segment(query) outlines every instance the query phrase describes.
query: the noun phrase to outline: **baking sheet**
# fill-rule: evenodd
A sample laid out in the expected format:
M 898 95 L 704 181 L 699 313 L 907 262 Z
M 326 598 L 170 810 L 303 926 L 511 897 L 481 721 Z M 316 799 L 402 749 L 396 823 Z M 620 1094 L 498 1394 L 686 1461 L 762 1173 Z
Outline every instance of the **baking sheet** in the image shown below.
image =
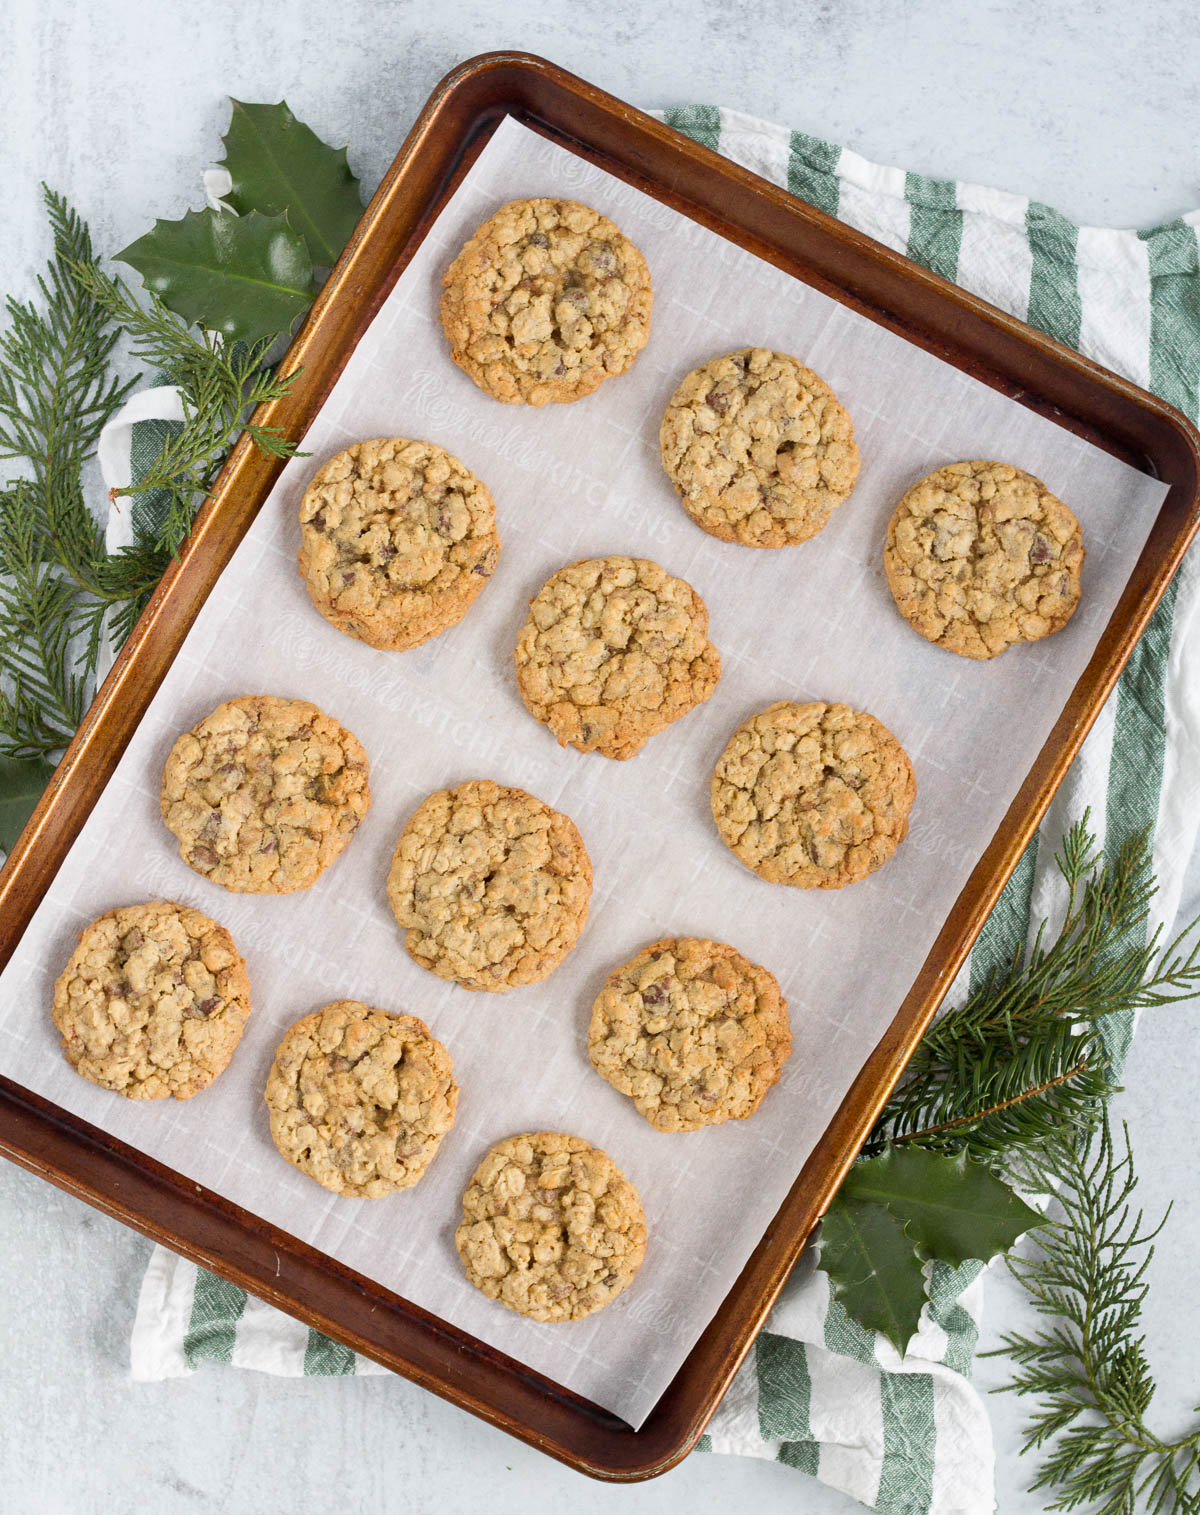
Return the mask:
M 304 442 L 313 457 L 291 462 L 220 580 L 0 981 L 0 1072 L 639 1426 L 719 1305 L 911 983 L 940 927 L 1094 650 L 1167 488 L 509 120 L 496 131 L 368 331 Z M 614 218 L 647 255 L 656 291 L 653 336 L 632 371 L 573 407 L 500 407 L 451 364 L 436 318 L 440 273 L 470 231 L 505 199 L 538 193 L 580 197 Z M 590 849 L 596 879 L 589 924 L 577 948 L 546 982 L 500 996 L 472 994 L 428 975 L 406 956 L 383 890 L 392 848 L 406 818 L 428 792 L 474 776 L 522 786 L 572 816 Z M 461 625 L 409 654 L 377 653 L 337 633 L 317 615 L 295 570 L 297 503 L 314 468 L 352 440 L 399 433 L 445 445 L 490 484 L 504 549 L 494 578 Z M 347 852 L 305 895 L 232 896 L 185 867 L 158 815 L 158 780 L 173 739 L 225 698 L 253 691 L 312 699 L 357 733 L 371 756 L 373 807 Z M 930 647 L 898 619 L 879 562 L 884 527 L 898 496 L 941 463 L 975 456 L 1009 459 L 1045 479 L 1081 516 L 1087 549 L 1082 606 L 1063 633 L 985 665 Z M 54 980 L 84 923 L 112 906 L 162 896 L 193 904 L 227 925 L 248 962 L 255 1011 L 230 1069 L 189 1103 L 128 1103 L 79 1079 L 62 1060 L 48 1011 Z M 653 557 L 704 595 L 725 672 L 715 697 L 622 764 L 560 748 L 522 707 L 511 652 L 531 594 L 564 562 L 611 553 Z M 660 414 L 683 373 L 716 353 L 751 344 L 789 351 L 824 375 L 851 411 L 864 461 L 856 492 L 819 537 L 799 548 L 763 553 L 715 541 L 687 520 L 657 459 Z M 717 839 L 707 804 L 711 770 L 731 731 L 747 716 L 778 698 L 842 700 L 877 714 L 906 745 L 919 786 L 909 838 L 880 874 L 836 894 L 762 884 Z M 676 1136 L 658 1134 L 590 1068 L 585 1051 L 590 1006 L 609 969 L 668 933 L 725 939 L 775 972 L 790 1003 L 796 1052 L 753 1120 Z M 462 1090 L 457 1124 L 419 1188 L 378 1202 L 334 1197 L 289 1167 L 271 1145 L 261 1093 L 275 1045 L 294 1019 L 340 996 L 422 1016 L 450 1048 Z M 642 1191 L 650 1236 L 646 1262 L 631 1288 L 605 1312 L 571 1325 L 536 1325 L 486 1300 L 465 1282 L 452 1245 L 462 1187 L 489 1144 L 518 1130 L 574 1131 L 606 1149 Z

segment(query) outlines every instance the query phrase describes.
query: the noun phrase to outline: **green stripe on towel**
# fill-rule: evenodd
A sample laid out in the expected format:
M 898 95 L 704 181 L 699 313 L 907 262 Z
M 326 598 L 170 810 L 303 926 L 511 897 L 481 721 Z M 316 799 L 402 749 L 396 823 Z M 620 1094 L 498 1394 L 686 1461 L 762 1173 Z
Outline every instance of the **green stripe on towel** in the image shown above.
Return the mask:
M 236 1341 L 236 1327 L 246 1307 L 247 1295 L 241 1288 L 201 1268 L 197 1272 L 189 1327 L 183 1342 L 183 1353 L 189 1368 L 196 1369 L 204 1360 L 230 1364 Z
M 956 185 L 952 182 L 910 173 L 906 175 L 905 196 L 910 205 L 910 229 L 906 255 L 930 270 L 951 281 L 956 277 L 963 225 L 963 213 L 957 208 Z

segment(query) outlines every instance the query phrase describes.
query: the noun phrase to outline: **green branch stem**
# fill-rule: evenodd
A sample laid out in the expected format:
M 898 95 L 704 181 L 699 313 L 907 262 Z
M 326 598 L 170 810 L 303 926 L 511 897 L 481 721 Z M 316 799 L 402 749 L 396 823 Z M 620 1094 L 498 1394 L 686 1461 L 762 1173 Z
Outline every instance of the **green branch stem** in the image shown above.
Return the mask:
M 1088 1061 L 1082 1060 L 1055 1077 L 1030 1085 L 1008 1098 L 930 1126 L 901 1132 L 890 1138 L 891 1145 L 900 1145 L 906 1142 L 918 1142 L 954 1131 L 961 1131 L 1028 1101 L 1034 1100 L 1064 1085 L 1090 1071 Z

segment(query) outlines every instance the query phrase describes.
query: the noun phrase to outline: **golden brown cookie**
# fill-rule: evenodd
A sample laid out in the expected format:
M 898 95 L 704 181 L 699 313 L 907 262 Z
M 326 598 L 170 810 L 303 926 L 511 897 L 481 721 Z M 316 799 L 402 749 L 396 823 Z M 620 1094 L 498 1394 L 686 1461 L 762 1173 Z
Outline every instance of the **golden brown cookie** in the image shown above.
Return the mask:
M 841 704 L 778 702 L 737 728 L 716 766 L 711 789 L 712 810 L 720 836 L 742 862 L 767 881 L 803 888 L 839 888 L 866 877 L 887 862 L 906 835 L 916 788 L 912 766 L 901 744 L 876 717 Z
M 629 1285 L 645 1257 L 646 1227 L 639 1192 L 605 1153 L 578 1137 L 546 1132 L 513 1136 L 495 1145 L 481 1162 L 463 1196 L 464 1218 L 454 1239 L 469 1280 L 488 1297 L 534 1320 L 549 1322 L 581 1319 L 606 1306 Z
M 924 638 L 961 656 L 982 660 L 994 657 L 1016 643 L 1036 641 L 1061 629 L 1073 615 L 1081 594 L 1080 574 L 1085 554 L 1080 525 L 1073 513 L 1035 477 L 1010 465 L 985 460 L 946 465 L 927 476 L 905 494 L 890 521 L 883 556 L 889 585 L 901 614 Z
M 537 198 L 508 202 L 475 231 L 444 275 L 440 318 L 455 362 L 487 393 L 508 404 L 575 401 L 591 393 L 607 378 L 626 372 L 649 337 L 652 296 L 649 272 L 643 256 L 612 222 L 587 206 L 568 200 Z
M 582 839 L 572 820 L 520 789 L 502 787 L 489 780 L 475 780 L 430 795 L 410 818 L 397 843 L 387 883 L 388 900 L 400 926 L 407 929 L 406 948 L 417 962 L 439 976 L 475 990 L 500 992 L 547 978 L 576 943 L 586 921 L 592 885 L 592 867 Z
M 661 461 L 691 518 L 715 537 L 753 547 L 778 548 L 803 542 L 818 533 L 854 488 L 860 461 L 850 416 L 825 381 L 787 354 L 749 348 L 716 358 L 690 373 L 678 387 L 665 412 L 660 431 Z
M 265 1091 L 272 1137 L 281 1155 L 308 1176 L 336 1194 L 373 1198 L 411 1187 L 421 1179 L 454 1121 L 458 1095 L 450 1055 L 419 1018 L 391 1013 L 345 999 L 330 1004 L 292 1025 L 277 1049 Z
M 493 572 L 500 552 L 494 503 L 488 489 L 459 460 L 434 443 L 394 438 L 358 442 L 327 461 L 310 482 L 300 506 L 301 542 L 297 565 L 316 607 L 335 627 L 377 649 L 401 650 L 416 647 L 461 620 Z
M 787 1007 L 775 977 L 727 945 L 695 938 L 674 938 L 653 943 L 611 974 L 594 1004 L 588 1038 L 589 1057 L 597 1072 L 621 1093 L 631 1097 L 638 1111 L 660 1132 L 689 1131 L 751 1116 L 778 1078 L 793 1047 Z
M 87 926 L 54 988 L 52 1018 L 62 1037 L 63 1055 L 82 1077 L 131 1099 L 190 1098 L 208 1086 L 227 1066 L 238 1044 L 250 1012 L 249 984 L 244 963 L 226 929 L 198 911 L 167 900 L 113 909 Z
M 310 887 L 347 844 L 371 804 L 366 753 L 353 735 L 309 702 L 258 695 L 228 700 L 175 742 L 164 769 L 160 806 L 165 823 L 178 839 L 181 858 L 197 872 L 234 892 L 285 893 Z
M 708 638 L 708 614 L 704 602 L 690 585 L 647 560 L 616 556 L 573 563 L 552 576 L 533 599 L 515 651 L 518 686 L 528 710 L 564 744 L 619 760 L 632 757 L 651 736 L 711 697 L 720 678 L 720 655 Z

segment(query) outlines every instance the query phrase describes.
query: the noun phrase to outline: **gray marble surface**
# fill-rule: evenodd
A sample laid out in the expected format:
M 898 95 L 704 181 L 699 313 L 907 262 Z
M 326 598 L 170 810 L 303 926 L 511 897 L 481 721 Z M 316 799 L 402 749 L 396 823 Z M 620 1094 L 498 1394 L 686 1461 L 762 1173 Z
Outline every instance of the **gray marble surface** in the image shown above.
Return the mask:
M 1149 225 L 1200 204 L 1200 22 L 1185 0 L 958 1 L 763 0 L 750 11 L 715 0 L 670 9 L 640 0 L 410 0 L 212 0 L 204 7 L 172 0 L 9 0 L 0 66 L 0 167 L 7 210 L 0 227 L 5 292 L 26 296 L 46 246 L 36 187 L 41 178 L 68 194 L 90 221 L 101 249 L 116 249 L 142 232 L 153 215 L 176 216 L 200 202 L 199 173 L 218 154 L 227 96 L 288 101 L 326 139 L 351 142 L 351 165 L 369 187 L 379 179 L 433 83 L 458 60 L 500 46 L 540 52 L 638 104 L 728 103 L 848 144 L 872 158 L 940 176 L 969 178 L 1038 197 L 1091 224 Z M 221 1368 L 165 1385 L 132 1385 L 127 1374 L 128 1336 L 148 1243 L 7 1163 L 0 1166 L 0 1509 L 7 1515 L 115 1515 L 128 1510 L 268 1515 L 326 1504 L 391 1512 L 525 1512 L 533 1499 L 580 1511 L 848 1511 L 860 1508 L 782 1466 L 697 1455 L 654 1484 L 618 1489 L 595 1485 L 400 1380 L 282 1381 Z M 1161 1386 L 1157 1424 L 1166 1433 L 1182 1427 L 1195 1400 L 1200 1214 L 1188 1202 L 1195 1184 L 1189 1051 L 1200 1041 L 1200 1005 L 1153 1012 L 1139 1031 L 1119 1107 L 1136 1144 L 1148 1214 L 1181 1199 L 1153 1264 L 1146 1327 Z M 1025 1494 L 1031 1463 L 1019 1460 L 1020 1406 L 1006 1395 L 991 1400 L 999 1458 L 999 1510 L 1010 1515 L 1042 1510 L 1043 1499 Z M 1023 1320 L 1021 1294 L 1000 1276 L 988 1293 L 986 1338 Z M 1004 1382 L 1003 1364 L 984 1359 L 976 1376 L 985 1391 Z M 1200 870 L 1193 869 L 1189 905 L 1200 905 Z

